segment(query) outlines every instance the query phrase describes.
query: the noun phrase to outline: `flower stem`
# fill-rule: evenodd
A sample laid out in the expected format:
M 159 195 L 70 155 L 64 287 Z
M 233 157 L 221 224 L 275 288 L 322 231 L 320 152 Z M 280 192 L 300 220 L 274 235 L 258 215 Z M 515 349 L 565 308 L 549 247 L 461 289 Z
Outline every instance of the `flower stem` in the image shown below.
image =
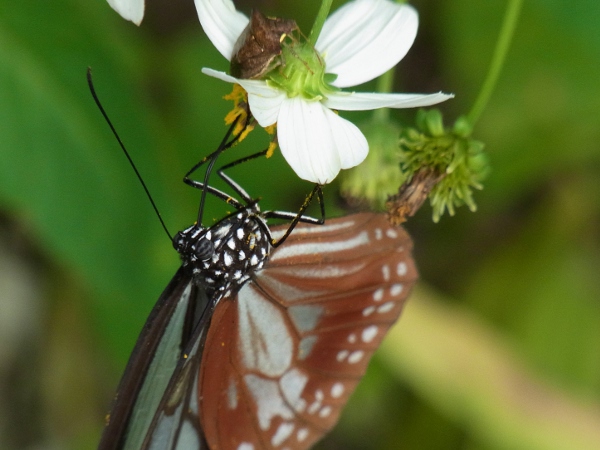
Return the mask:
M 382 74 L 377 80 L 376 92 L 383 93 L 387 93 L 391 92 L 393 87 L 395 67 Z M 389 120 L 390 110 L 389 108 L 380 108 L 373 111 L 373 120 L 376 122 L 386 122 Z
M 322 29 L 326 19 L 329 13 L 333 0 L 322 0 L 320 8 L 312 28 L 308 38 L 311 45 L 315 46 L 317 40 Z
M 468 121 L 473 128 L 486 106 L 499 77 L 500 72 L 504 63 L 518 20 L 523 0 L 509 0 L 505 14 L 502 26 L 491 63 L 485 80 L 474 104 L 467 116 Z

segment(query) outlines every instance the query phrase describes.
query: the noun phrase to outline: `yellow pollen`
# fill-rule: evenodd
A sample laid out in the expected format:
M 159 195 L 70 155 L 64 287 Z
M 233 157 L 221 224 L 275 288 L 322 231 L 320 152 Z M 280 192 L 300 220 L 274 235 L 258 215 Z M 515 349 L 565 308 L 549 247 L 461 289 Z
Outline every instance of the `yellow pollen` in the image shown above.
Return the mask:
M 232 92 L 224 96 L 223 98 L 234 102 L 234 108 L 225 116 L 225 123 L 228 125 L 232 124 L 236 119 L 239 119 L 233 132 L 236 135 L 240 135 L 236 143 L 241 142 L 255 127 L 254 123 L 249 123 L 248 104 L 247 93 L 240 84 L 234 84 Z

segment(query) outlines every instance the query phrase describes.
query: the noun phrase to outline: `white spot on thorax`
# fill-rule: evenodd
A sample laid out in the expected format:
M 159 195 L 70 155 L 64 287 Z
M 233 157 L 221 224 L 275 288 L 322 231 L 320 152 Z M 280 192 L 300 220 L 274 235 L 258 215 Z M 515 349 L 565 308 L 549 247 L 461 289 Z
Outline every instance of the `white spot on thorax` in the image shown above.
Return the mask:
M 223 257 L 224 262 L 225 266 L 229 267 L 233 263 L 233 259 L 231 255 L 227 252 L 224 252 Z
M 215 235 L 216 237 L 221 238 L 228 234 L 228 233 L 231 228 L 231 224 L 227 224 L 220 227 L 216 230 Z

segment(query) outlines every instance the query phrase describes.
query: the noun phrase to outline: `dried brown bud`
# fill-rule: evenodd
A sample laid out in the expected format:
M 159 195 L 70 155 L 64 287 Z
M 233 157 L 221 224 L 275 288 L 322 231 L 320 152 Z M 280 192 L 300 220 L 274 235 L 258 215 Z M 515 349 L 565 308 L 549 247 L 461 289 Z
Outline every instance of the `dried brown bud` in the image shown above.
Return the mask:
M 389 222 L 394 225 L 399 225 L 405 222 L 408 217 L 412 217 L 420 208 L 435 185 L 447 175 L 430 168 L 423 168 L 416 172 L 410 181 L 400 186 L 398 194 L 389 197 L 386 203 L 386 208 Z
M 280 56 L 282 52 L 281 44 L 284 38 L 298 28 L 294 20 L 267 17 L 257 10 L 252 10 L 250 22 L 239 37 L 234 47 L 230 68 L 231 75 L 237 78 L 248 79 L 258 79 L 282 63 Z

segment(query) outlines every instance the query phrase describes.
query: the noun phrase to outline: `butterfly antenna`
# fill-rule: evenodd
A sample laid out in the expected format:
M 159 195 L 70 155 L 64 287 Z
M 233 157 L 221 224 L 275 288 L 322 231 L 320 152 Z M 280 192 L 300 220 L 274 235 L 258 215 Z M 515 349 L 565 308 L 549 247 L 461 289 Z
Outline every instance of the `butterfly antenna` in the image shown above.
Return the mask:
M 164 230 L 171 241 L 174 240 L 166 225 L 142 177 L 113 125 L 103 107 L 97 95 L 93 84 L 91 67 L 88 67 L 87 72 L 87 79 L 90 91 L 96 104 L 115 137 L 128 160 L 130 165 L 133 169 L 145 192 L 160 222 Z
M 221 153 L 235 144 L 239 139 L 244 130 L 237 134 L 230 140 L 229 140 L 241 117 L 237 116 L 228 130 L 217 149 L 212 153 L 203 159 L 188 171 L 183 180 L 187 178 L 196 170 L 210 158 L 210 161 L 206 170 L 205 173 L 203 186 L 198 214 L 197 223 L 201 225 L 207 191 L 209 184 L 209 179 L 215 163 Z

